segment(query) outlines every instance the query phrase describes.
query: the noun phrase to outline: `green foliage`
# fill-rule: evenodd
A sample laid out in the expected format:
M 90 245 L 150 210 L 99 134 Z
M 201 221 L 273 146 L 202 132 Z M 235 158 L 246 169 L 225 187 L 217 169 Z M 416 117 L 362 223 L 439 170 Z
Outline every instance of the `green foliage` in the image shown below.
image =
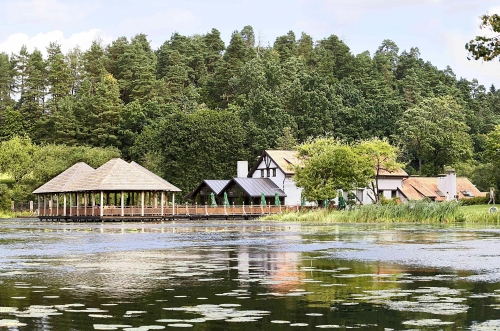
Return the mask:
M 459 201 L 461 205 L 467 206 L 472 205 L 482 205 L 487 204 L 489 200 L 489 196 L 485 196 L 487 197 L 477 197 L 460 199 Z
M 398 122 L 398 132 L 397 139 L 410 158 L 415 158 L 418 162 L 419 174 L 423 172 L 422 162 L 424 162 L 428 165 L 426 175 L 436 175 L 444 170 L 444 165 L 452 165 L 460 161 L 466 160 L 471 157 L 472 149 L 471 137 L 468 134 L 469 128 L 465 123 L 465 117 L 461 106 L 450 96 L 443 97 L 423 99 L 421 103 L 405 111 L 402 117 Z
M 371 180 L 373 173 L 373 163 L 370 157 L 363 154 L 363 150 L 356 145 L 351 145 L 340 142 L 332 138 L 320 138 L 310 142 L 304 143 L 298 147 L 298 155 L 304 164 L 295 168 L 294 180 L 298 186 L 303 188 L 303 194 L 306 199 L 310 201 L 316 201 L 337 197 L 337 190 L 341 189 L 347 191 L 355 189 L 357 187 L 366 187 Z
M 498 35 L 494 36 L 495 37 L 478 36 L 474 39 L 469 41 L 465 46 L 466 49 L 475 60 L 479 60 L 490 61 L 494 59 L 500 55 L 500 39 Z M 500 15 L 496 14 L 490 15 L 483 15 L 480 17 L 481 21 L 480 28 L 490 30 L 496 33 L 500 33 Z
M 120 152 L 116 148 L 110 147 L 106 148 L 76 147 L 70 147 L 63 145 L 46 145 L 40 146 L 33 144 L 28 137 L 19 137 L 17 136 L 0 144 L 0 172 L 9 176 L 12 180 L 8 192 L 2 194 L 8 196 L 8 200 L 23 201 L 27 201 L 30 197 L 32 191 L 68 168 L 78 162 L 84 162 L 95 168 L 100 166 L 112 158 L 120 157 Z
M 146 127 L 137 139 L 131 154 L 137 159 L 149 169 L 159 169 L 158 173 L 184 191 L 189 191 L 202 180 L 208 178 L 230 178 L 235 176 L 237 161 L 248 159 L 248 154 L 244 147 L 245 135 L 241 121 L 236 114 L 229 111 L 213 111 L 204 107 L 190 114 L 176 112 L 167 116 L 159 123 Z

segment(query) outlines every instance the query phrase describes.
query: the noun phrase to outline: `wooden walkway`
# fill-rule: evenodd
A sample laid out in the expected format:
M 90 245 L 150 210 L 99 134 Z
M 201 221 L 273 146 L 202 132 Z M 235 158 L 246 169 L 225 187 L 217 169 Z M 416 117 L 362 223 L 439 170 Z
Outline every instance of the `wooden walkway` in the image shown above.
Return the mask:
M 42 221 L 66 221 L 85 222 L 108 221 L 156 221 L 171 220 L 224 219 L 254 219 L 266 215 L 278 214 L 288 211 L 298 211 L 303 207 L 297 206 L 262 206 L 258 205 L 254 206 L 218 206 L 214 207 L 208 206 L 178 205 L 173 208 L 171 207 L 158 208 L 150 207 L 126 207 L 122 208 L 118 207 L 104 207 L 102 217 L 100 214 L 100 207 L 67 207 L 65 211 L 63 207 L 57 207 L 42 209 L 38 218 Z

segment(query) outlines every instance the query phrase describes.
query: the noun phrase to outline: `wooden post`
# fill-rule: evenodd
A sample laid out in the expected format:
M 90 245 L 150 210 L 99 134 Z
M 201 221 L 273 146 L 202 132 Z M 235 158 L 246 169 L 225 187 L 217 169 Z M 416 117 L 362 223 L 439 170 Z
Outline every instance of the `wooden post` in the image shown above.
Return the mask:
M 43 197 L 43 213 L 45 217 L 47 215 L 46 210 L 46 194 L 44 194 Z
M 64 207 L 63 212 L 63 216 L 66 216 L 67 211 L 66 208 L 67 201 L 66 200 L 66 193 L 64 193 L 63 196 L 63 201 Z
M 141 193 L 141 216 L 144 216 L 144 208 L 145 198 L 145 194 L 143 190 Z
M 56 205 L 57 203 L 56 211 L 56 215 L 59 216 L 60 216 L 59 213 L 59 192 L 56 196 Z
M 243 211 L 243 215 L 246 215 L 245 206 L 244 200 L 243 202 L 243 206 L 242 204 Z
M 76 216 L 79 216 L 79 210 L 80 200 L 80 196 L 78 192 L 76 194 Z
M 188 202 L 186 202 L 185 205 L 186 215 L 189 215 L 188 204 Z
M 205 203 L 205 215 L 209 216 L 208 215 L 208 206 L 206 201 Z
M 121 191 L 121 215 L 123 218 L 124 214 L 124 191 Z
M 103 191 L 100 191 L 100 217 L 103 217 L 103 212 L 104 196 Z
M 70 199 L 69 208 L 69 215 L 72 216 L 72 193 L 69 193 L 69 201 Z
M 87 216 L 87 192 L 84 192 L 83 198 L 84 202 L 83 200 L 84 206 L 84 216 Z
M 94 212 L 95 206 L 95 192 L 92 192 L 92 216 L 94 216 L 95 210 Z
M 172 205 L 173 209 L 172 211 L 172 215 L 175 215 L 175 193 L 172 193 Z
M 36 195 L 38 196 L 38 210 L 37 208 L 38 212 L 38 215 L 40 215 L 41 201 L 40 202 L 41 198 L 40 200 L 40 194 Z
M 161 216 L 164 216 L 164 193 L 162 190 L 161 195 Z

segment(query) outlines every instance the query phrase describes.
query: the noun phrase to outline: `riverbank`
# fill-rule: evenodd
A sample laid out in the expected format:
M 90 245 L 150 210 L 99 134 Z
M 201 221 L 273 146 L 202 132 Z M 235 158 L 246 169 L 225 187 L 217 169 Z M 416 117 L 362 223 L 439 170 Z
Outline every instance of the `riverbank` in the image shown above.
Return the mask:
M 444 202 L 440 203 L 426 202 L 410 202 L 405 204 L 393 205 L 368 205 L 362 206 L 353 210 L 342 211 L 325 209 L 319 209 L 297 212 L 292 212 L 269 216 L 262 217 L 261 220 L 274 220 L 287 222 L 310 222 L 333 223 L 398 223 L 411 222 L 434 223 L 454 223 L 458 222 L 481 223 L 495 223 L 500 222 L 500 205 L 499 212 L 490 213 L 489 211 L 492 205 L 484 205 L 462 206 L 456 202 Z

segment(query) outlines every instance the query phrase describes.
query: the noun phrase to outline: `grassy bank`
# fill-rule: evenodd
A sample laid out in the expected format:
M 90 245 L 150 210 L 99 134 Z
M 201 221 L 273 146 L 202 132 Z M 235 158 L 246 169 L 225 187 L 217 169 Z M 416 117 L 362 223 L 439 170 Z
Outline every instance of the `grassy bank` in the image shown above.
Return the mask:
M 492 205 L 485 205 L 463 206 L 456 202 L 445 202 L 437 203 L 417 201 L 394 205 L 367 205 L 348 211 L 342 211 L 319 209 L 307 211 L 286 213 L 279 215 L 273 215 L 262 218 L 265 220 L 273 220 L 297 222 L 321 222 L 330 223 L 340 222 L 361 223 L 378 222 L 382 223 L 417 222 L 435 223 L 444 222 L 449 223 L 460 222 L 483 223 L 491 223 L 500 222 L 500 206 L 498 206 L 499 212 L 493 213 L 489 213 L 489 209 Z
M 19 218 L 32 217 L 30 212 L 19 212 L 1 211 L 0 209 L 0 219 Z

